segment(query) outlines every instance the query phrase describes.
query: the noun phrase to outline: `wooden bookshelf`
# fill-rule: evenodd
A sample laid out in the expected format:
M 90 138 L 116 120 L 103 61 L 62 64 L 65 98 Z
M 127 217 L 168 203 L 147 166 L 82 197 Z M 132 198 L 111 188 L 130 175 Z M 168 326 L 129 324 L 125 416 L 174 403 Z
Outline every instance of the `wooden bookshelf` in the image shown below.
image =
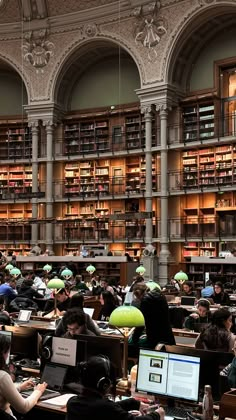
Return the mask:
M 9 120 L 5 121 L 0 121 L 0 151 L 1 159 L 22 159 L 31 158 L 32 152 L 32 141 L 31 128 L 27 127 L 26 122 Z
M 192 105 L 184 106 L 182 110 L 183 130 L 183 142 L 186 143 L 196 141 L 202 141 L 207 140 L 214 137 L 214 129 L 215 125 L 214 118 L 214 105 L 213 101 L 208 103 L 197 103 Z
M 0 167 L 0 198 L 4 200 L 5 199 L 9 199 L 16 198 L 20 196 L 20 194 L 26 194 L 32 192 L 32 167 L 27 165 L 5 165 Z

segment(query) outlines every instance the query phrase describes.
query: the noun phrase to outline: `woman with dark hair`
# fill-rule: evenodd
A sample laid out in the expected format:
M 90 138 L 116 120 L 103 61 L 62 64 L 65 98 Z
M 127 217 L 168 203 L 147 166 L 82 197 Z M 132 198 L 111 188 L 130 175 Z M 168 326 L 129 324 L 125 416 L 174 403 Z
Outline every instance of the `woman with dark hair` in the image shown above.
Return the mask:
M 16 386 L 13 382 L 11 377 L 7 371 L 6 361 L 9 355 L 10 347 L 10 341 L 8 337 L 4 335 L 0 335 L 0 409 L 13 416 L 10 406 L 18 412 L 22 414 L 26 413 L 31 410 L 33 406 L 37 403 L 39 399 L 45 390 L 47 386 L 45 382 L 37 385 L 31 395 L 27 398 L 23 398 L 20 393 L 22 391 L 32 387 L 34 384 L 30 379 Z
M 218 281 L 214 285 L 214 293 L 209 297 L 212 298 L 215 304 L 218 304 L 228 306 L 230 305 L 230 299 L 228 294 L 224 291 L 224 287 L 222 283 Z
M 79 310 L 83 309 L 84 303 L 84 298 L 83 294 L 77 293 L 71 297 L 68 309 Z M 85 320 L 86 328 L 94 334 L 96 335 L 100 335 L 101 334 L 99 329 L 95 323 L 89 315 L 85 313 Z M 64 320 L 64 315 L 63 317 L 59 322 L 56 329 L 55 334 L 55 336 L 59 337 L 63 336 L 66 332 L 66 326 Z
M 114 296 L 110 291 L 105 290 L 105 291 L 102 292 L 100 296 L 100 301 L 102 306 L 98 319 L 101 320 L 105 321 L 109 321 L 109 318 L 114 309 L 117 307 Z
M 200 334 L 196 341 L 195 346 L 196 348 L 201 349 L 218 351 L 227 352 L 232 352 L 232 347 L 233 349 L 236 337 L 230 330 L 232 326 L 232 316 L 230 312 L 226 309 L 222 308 L 213 313 L 212 317 L 211 322 Z
M 190 281 L 185 281 L 182 286 L 182 290 L 183 290 L 181 294 L 181 296 L 185 296 L 196 297 L 196 292 L 193 290 L 194 286 L 192 282 Z

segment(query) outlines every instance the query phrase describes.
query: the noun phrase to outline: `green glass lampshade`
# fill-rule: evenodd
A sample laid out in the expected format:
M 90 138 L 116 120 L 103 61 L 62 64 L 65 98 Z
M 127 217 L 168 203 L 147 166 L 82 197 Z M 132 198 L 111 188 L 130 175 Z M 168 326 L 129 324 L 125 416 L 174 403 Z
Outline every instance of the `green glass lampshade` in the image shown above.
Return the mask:
M 159 284 L 152 280 L 150 280 L 145 283 L 146 285 L 151 291 L 155 289 L 161 290 L 161 288 Z
M 17 278 L 20 274 L 21 276 L 21 270 L 15 267 L 11 269 L 9 273 L 10 275 L 11 276 Z
M 65 285 L 64 281 L 58 278 L 54 278 L 50 280 L 47 284 L 47 288 L 52 289 L 62 289 L 66 286 Z
M 86 269 L 86 270 L 91 276 L 96 270 L 96 269 L 91 263 Z
M 181 270 L 175 274 L 174 279 L 179 282 L 181 283 L 188 280 L 188 275 Z
M 10 264 L 6 264 L 8 265 L 4 268 L 9 271 L 10 271 L 15 267 L 13 265 L 9 263 Z
M 69 280 L 73 275 L 73 273 L 70 269 L 66 268 L 61 272 L 61 275 L 64 279 Z
M 44 264 L 43 270 L 49 273 L 52 269 L 52 266 L 48 264 L 46 264 L 45 266 Z
M 146 270 L 144 266 L 140 265 L 138 268 L 137 266 L 136 273 L 142 276 L 145 274 Z
M 117 308 L 111 313 L 109 321 L 109 324 L 117 327 L 124 328 L 140 327 L 145 325 L 145 323 L 143 315 L 141 311 L 137 308 L 133 306 L 128 306 L 124 305 Z

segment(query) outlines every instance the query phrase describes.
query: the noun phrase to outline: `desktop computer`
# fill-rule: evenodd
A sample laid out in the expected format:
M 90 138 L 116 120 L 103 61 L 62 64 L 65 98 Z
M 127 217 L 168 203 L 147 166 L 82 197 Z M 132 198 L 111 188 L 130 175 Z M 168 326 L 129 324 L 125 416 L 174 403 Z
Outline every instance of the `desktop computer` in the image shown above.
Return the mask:
M 166 397 L 167 404 L 166 415 L 168 415 L 180 418 L 187 418 L 187 411 L 174 406 L 175 399 L 183 403 L 198 402 L 199 392 L 200 362 L 200 357 L 190 356 L 159 351 L 143 349 L 140 349 L 139 356 L 137 376 L 136 389 L 139 392 Z

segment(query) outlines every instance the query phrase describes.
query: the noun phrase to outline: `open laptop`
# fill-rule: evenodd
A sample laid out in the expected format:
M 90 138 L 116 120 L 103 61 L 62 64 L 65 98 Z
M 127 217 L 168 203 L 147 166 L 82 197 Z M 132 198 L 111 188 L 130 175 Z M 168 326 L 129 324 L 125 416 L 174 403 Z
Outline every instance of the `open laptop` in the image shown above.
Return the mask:
M 181 306 L 195 306 L 196 297 L 192 296 L 182 296 L 181 299 Z
M 53 363 L 47 363 L 44 368 L 40 381 L 40 383 L 46 382 L 48 385 L 42 396 L 40 398 L 41 401 L 58 396 L 60 395 L 63 390 L 65 380 L 68 369 L 68 367 L 66 366 Z M 23 391 L 21 394 L 25 397 L 26 397 L 30 396 L 33 391 L 33 389 L 28 389 L 30 390 Z
M 31 320 L 30 319 L 32 311 L 30 310 L 20 310 L 20 311 L 16 320 L 17 323 L 27 323 Z

